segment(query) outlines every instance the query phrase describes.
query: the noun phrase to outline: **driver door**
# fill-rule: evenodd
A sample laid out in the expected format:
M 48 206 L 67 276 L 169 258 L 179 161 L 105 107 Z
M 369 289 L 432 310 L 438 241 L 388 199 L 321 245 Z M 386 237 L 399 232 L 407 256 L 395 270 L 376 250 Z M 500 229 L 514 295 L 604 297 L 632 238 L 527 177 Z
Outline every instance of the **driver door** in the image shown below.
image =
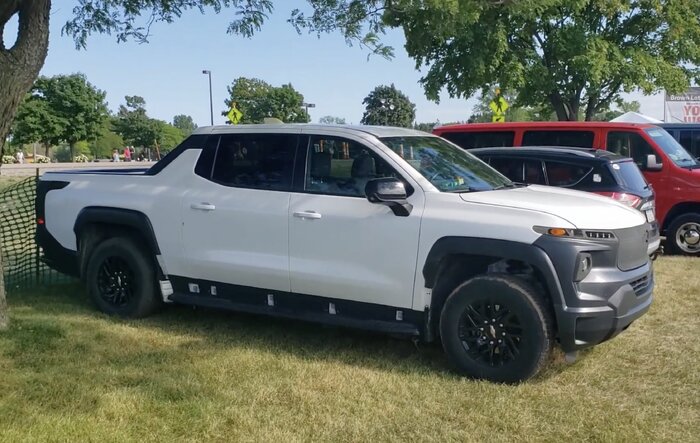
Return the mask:
M 370 203 L 365 196 L 364 187 L 370 179 L 391 176 L 403 179 L 390 164 L 371 147 L 359 141 L 331 136 L 311 136 L 305 152 L 306 157 L 303 188 L 291 194 L 289 209 L 289 245 L 291 290 L 295 293 L 407 308 L 411 308 L 415 275 L 420 224 L 424 204 L 422 192 L 416 191 L 408 199 L 414 208 L 408 217 L 398 217 L 386 206 Z

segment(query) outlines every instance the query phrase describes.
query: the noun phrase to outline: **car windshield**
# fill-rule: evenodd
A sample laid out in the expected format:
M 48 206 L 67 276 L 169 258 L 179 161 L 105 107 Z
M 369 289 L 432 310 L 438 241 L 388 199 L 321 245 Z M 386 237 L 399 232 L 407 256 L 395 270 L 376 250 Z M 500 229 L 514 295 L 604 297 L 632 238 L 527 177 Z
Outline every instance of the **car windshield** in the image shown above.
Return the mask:
M 384 144 L 406 160 L 406 162 L 442 192 L 461 192 L 491 190 L 514 186 L 510 180 L 471 154 L 440 138 L 429 136 L 411 136 L 407 137 L 386 137 L 380 139 Z
M 681 167 L 699 168 L 700 164 L 677 142 L 673 136 L 663 129 L 659 128 L 651 128 L 646 130 L 647 133 L 675 164 Z

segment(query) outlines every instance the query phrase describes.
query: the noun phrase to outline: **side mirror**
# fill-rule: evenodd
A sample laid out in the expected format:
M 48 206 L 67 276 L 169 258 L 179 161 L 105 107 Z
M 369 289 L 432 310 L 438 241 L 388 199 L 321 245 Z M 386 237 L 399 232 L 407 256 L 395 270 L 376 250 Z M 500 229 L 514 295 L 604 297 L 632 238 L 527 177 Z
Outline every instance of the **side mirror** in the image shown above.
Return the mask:
M 646 170 L 655 171 L 661 170 L 663 166 L 663 164 L 657 162 L 656 157 L 654 154 L 649 154 L 648 156 L 647 154 L 646 166 Z
M 390 178 L 381 178 L 368 181 L 365 188 L 365 194 L 371 203 L 382 204 L 390 207 L 395 215 L 404 217 L 409 215 L 412 210 L 412 205 L 407 202 L 407 192 L 404 183 L 398 179 L 389 177 Z

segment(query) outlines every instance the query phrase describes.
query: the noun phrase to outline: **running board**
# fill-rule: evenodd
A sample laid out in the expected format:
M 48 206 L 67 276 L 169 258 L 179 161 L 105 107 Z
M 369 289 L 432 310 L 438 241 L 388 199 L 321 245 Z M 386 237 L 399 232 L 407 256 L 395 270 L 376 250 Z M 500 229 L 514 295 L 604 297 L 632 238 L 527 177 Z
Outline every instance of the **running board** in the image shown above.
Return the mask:
M 274 306 L 239 303 L 224 299 L 175 293 L 169 296 L 170 301 L 182 304 L 240 312 L 278 317 L 318 323 L 335 326 L 401 335 L 420 336 L 420 331 L 416 326 L 409 323 L 393 322 L 378 320 L 365 320 L 337 315 L 325 312 L 294 311 Z

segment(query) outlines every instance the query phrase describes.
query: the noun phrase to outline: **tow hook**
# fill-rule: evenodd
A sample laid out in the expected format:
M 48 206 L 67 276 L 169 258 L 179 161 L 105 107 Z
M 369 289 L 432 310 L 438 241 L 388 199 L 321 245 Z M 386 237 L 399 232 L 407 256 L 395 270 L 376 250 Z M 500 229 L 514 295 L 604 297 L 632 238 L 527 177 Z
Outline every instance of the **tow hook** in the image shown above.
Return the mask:
M 578 351 L 571 351 L 573 352 L 569 352 L 565 353 L 565 357 L 564 358 L 566 363 L 571 364 L 572 364 L 577 360 L 578 356 Z

